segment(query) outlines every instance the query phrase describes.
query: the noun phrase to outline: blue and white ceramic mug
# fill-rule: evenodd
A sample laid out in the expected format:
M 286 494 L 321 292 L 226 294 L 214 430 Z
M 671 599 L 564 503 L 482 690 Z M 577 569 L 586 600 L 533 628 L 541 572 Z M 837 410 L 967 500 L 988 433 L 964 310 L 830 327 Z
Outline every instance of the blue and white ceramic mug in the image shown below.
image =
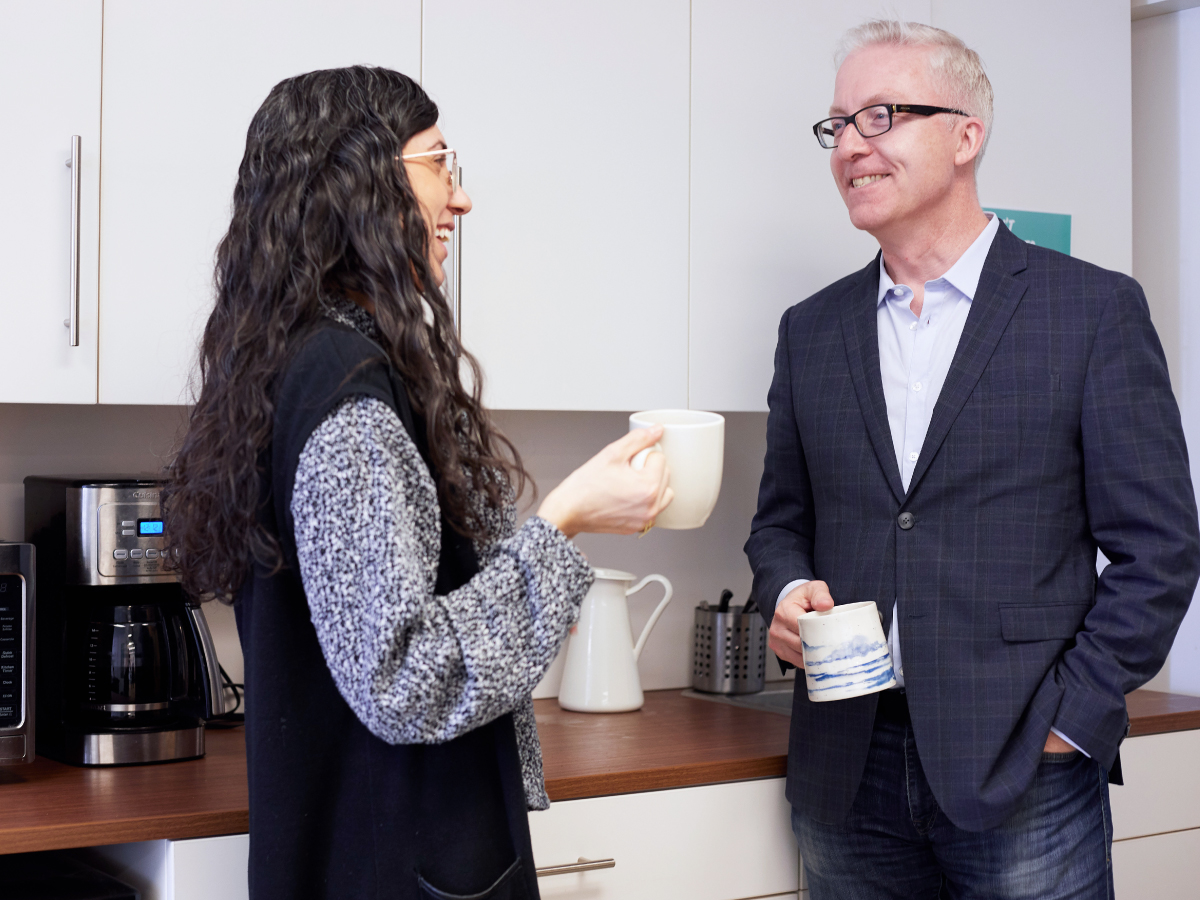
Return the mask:
M 880 691 L 897 686 L 890 652 L 876 604 L 872 601 L 838 605 L 829 610 L 804 613 L 798 618 L 809 699 L 816 702 L 839 700 Z

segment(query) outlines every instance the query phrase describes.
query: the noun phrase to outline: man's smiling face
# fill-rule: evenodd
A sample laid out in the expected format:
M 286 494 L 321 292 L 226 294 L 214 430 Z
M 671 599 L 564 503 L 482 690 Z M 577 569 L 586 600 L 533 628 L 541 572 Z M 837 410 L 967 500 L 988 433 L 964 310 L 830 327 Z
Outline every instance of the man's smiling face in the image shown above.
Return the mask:
M 962 116 L 949 123 L 945 114 L 926 117 L 901 113 L 894 115 L 892 130 L 867 140 L 850 123 L 843 131 L 838 147 L 831 151 L 831 169 L 854 226 L 876 235 L 913 224 L 925 217 L 936 217 L 939 206 L 948 200 L 955 176 L 955 154 L 959 147 Z M 900 103 L 951 106 L 932 76 L 928 62 L 929 49 L 880 44 L 867 46 L 849 54 L 838 71 L 830 116 L 849 115 L 873 104 Z

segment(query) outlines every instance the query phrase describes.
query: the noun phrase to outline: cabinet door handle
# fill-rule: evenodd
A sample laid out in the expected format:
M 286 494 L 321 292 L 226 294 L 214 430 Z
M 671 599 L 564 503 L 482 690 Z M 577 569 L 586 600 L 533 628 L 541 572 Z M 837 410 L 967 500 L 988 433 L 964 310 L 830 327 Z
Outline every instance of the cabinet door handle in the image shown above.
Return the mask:
M 535 871 L 537 878 L 559 875 L 579 873 L 595 870 L 612 868 L 616 866 L 615 859 L 609 858 L 605 859 L 591 860 L 580 857 L 576 863 L 567 864 L 537 868 Z
M 81 194 L 81 136 L 74 134 L 71 138 L 71 157 L 65 163 L 71 170 L 70 264 L 70 281 L 69 318 L 63 322 L 69 330 L 69 346 L 79 347 L 80 262 Z
M 454 269 L 453 282 L 453 316 L 456 333 L 461 339 L 461 287 L 462 273 L 461 240 L 462 216 L 454 216 L 455 225 L 453 236 Z M 461 189 L 462 183 L 462 167 L 457 165 L 457 176 L 456 183 Z

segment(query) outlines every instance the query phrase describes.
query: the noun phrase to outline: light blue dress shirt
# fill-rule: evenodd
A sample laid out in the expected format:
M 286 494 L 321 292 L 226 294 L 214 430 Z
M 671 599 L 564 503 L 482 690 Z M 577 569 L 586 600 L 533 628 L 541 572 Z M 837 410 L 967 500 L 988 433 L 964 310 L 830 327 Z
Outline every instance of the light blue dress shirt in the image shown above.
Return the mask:
M 894 284 L 881 260 L 877 312 L 879 362 L 891 436 L 904 489 L 908 490 L 940 392 L 948 374 L 991 246 L 999 227 L 999 219 L 987 212 L 989 222 L 976 239 L 943 276 L 924 284 L 924 295 L 920 317 L 909 308 L 915 294 L 909 286 Z M 903 665 L 895 605 L 888 639 L 898 686 L 904 687 Z M 807 579 L 798 579 L 785 586 L 779 595 L 780 599 Z M 1071 740 L 1054 728 L 1054 732 L 1078 749 Z

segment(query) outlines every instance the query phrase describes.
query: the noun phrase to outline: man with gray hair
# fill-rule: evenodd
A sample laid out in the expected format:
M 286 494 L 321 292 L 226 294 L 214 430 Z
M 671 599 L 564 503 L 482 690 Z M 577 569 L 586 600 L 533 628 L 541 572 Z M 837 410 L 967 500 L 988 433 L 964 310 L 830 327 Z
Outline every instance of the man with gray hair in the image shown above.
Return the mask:
M 814 127 L 854 226 L 875 236 L 882 252 L 870 264 L 786 311 L 780 324 L 759 506 L 746 547 L 774 651 L 787 663 L 804 666 L 797 617 L 844 603 L 873 600 L 882 614 L 899 688 L 842 700 L 813 703 L 802 686 L 795 691 L 787 789 L 812 898 L 1102 898 L 1112 896 L 1108 783 L 1120 781 L 1119 746 L 1129 729 L 1124 696 L 1159 671 L 1200 577 L 1200 530 L 1178 410 L 1142 290 L 1133 279 L 1023 242 L 980 207 L 974 177 L 991 128 L 992 90 L 978 56 L 953 35 L 928 26 L 876 20 L 850 32 L 842 49 L 830 115 Z M 1097 549 L 1112 562 L 1097 577 Z

